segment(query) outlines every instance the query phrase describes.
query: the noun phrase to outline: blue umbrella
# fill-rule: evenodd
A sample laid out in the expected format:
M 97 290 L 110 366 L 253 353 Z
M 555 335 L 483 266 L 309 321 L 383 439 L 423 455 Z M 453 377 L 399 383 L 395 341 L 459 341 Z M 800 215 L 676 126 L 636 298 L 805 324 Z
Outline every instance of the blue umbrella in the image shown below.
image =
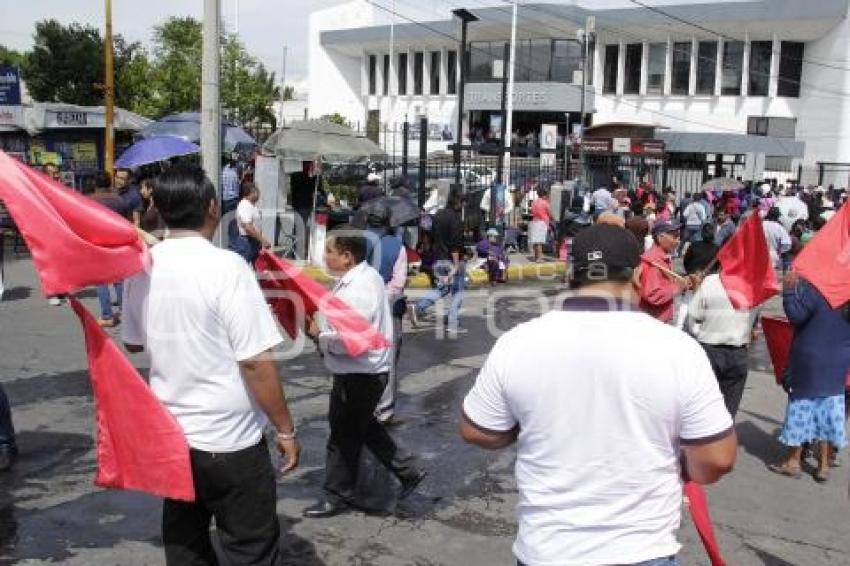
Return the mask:
M 173 157 L 193 154 L 200 152 L 200 147 L 179 137 L 169 136 L 154 136 L 137 142 L 128 148 L 115 163 L 115 167 L 122 168 L 130 168 L 166 160 Z
M 151 123 L 137 134 L 136 138 L 145 138 L 166 135 L 179 137 L 191 142 L 200 143 L 200 128 L 201 116 L 199 112 L 182 112 L 166 116 L 155 122 Z M 232 152 L 238 144 L 245 144 L 256 145 L 255 139 L 243 129 L 232 123 L 222 120 L 221 125 L 221 135 L 223 152 Z

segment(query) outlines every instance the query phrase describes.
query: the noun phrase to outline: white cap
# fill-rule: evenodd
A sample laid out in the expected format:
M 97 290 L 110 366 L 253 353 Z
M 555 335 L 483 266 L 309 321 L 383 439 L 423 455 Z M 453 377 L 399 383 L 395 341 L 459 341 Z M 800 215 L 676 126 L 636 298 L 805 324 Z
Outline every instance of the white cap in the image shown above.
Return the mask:
M 372 182 L 376 183 L 380 181 L 381 177 L 377 174 L 373 172 L 370 172 L 367 176 L 367 182 L 374 183 Z

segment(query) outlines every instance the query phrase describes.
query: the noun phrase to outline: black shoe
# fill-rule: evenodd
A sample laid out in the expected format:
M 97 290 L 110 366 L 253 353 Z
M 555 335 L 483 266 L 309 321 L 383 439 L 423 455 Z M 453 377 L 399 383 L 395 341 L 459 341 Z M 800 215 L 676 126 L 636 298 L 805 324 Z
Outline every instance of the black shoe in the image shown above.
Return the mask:
M 348 506 L 342 502 L 336 502 L 328 500 L 322 500 L 317 503 L 305 509 L 301 514 L 306 518 L 329 518 L 337 515 L 347 510 Z
M 418 487 L 428 474 L 424 471 L 419 471 L 414 476 L 409 479 L 402 481 L 402 486 L 398 497 L 402 501 L 412 494 L 414 490 Z

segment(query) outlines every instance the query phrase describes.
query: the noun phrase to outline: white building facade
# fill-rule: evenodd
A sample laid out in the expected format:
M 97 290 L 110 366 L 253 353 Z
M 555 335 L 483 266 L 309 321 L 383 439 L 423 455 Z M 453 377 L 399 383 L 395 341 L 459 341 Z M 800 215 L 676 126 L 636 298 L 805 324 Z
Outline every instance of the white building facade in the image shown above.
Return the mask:
M 635 124 L 655 127 L 656 137 L 665 141 L 670 158 L 700 154 L 720 164 L 731 157 L 739 162 L 733 174 L 759 181 L 762 177 L 801 178 L 802 182 L 848 186 L 850 152 L 850 0 L 758 0 L 681 2 L 663 5 L 660 12 L 639 7 L 593 10 L 566 3 L 520 4 L 515 61 L 514 141 L 537 135 L 543 123 L 557 124 L 560 139 L 579 129 L 582 92 L 582 49 L 576 34 L 591 19 L 595 22 L 585 95 L 586 125 Z M 406 22 L 404 3 L 398 5 L 394 26 L 368 2 L 356 1 L 311 15 L 308 113 L 311 118 L 339 112 L 355 125 L 391 132 L 406 120 L 414 122 L 422 115 L 429 119 L 429 150 L 447 146 L 456 137 L 458 82 L 461 75 L 460 24 L 453 19 L 431 22 Z M 468 24 L 469 60 L 464 101 L 463 144 L 490 139 L 499 134 L 504 49 L 510 38 L 510 6 L 471 10 L 480 20 Z M 386 141 L 387 150 L 399 152 Z

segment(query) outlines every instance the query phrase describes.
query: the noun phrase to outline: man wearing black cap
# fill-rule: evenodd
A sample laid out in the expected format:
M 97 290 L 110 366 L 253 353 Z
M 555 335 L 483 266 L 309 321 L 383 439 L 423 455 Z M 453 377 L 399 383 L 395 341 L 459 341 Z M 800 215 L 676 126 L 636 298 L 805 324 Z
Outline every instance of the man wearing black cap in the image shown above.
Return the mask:
M 680 524 L 682 472 L 698 483 L 713 483 L 733 467 L 737 444 L 732 423 L 704 350 L 689 336 L 640 312 L 633 280 L 641 255 L 635 236 L 615 226 L 597 225 L 581 232 L 574 240 L 573 294 L 558 309 L 508 331 L 498 340 L 463 404 L 461 434 L 467 442 L 492 450 L 517 443 L 516 477 L 520 495 L 518 508 L 519 530 L 513 550 L 520 564 L 617 564 L 675 566 L 680 546 L 674 535 Z M 634 364 L 645 357 L 664 343 L 667 354 L 651 363 Z M 618 335 L 617 356 L 611 356 L 611 336 Z
M 652 228 L 653 245 L 641 258 L 641 266 L 638 278 L 640 282 L 640 305 L 641 309 L 661 321 L 666 323 L 671 321 L 675 313 L 674 305 L 676 297 L 692 286 L 690 278 L 677 276 L 673 270 L 671 255 L 676 249 L 680 241 L 680 225 L 673 221 L 662 221 L 656 223 Z

